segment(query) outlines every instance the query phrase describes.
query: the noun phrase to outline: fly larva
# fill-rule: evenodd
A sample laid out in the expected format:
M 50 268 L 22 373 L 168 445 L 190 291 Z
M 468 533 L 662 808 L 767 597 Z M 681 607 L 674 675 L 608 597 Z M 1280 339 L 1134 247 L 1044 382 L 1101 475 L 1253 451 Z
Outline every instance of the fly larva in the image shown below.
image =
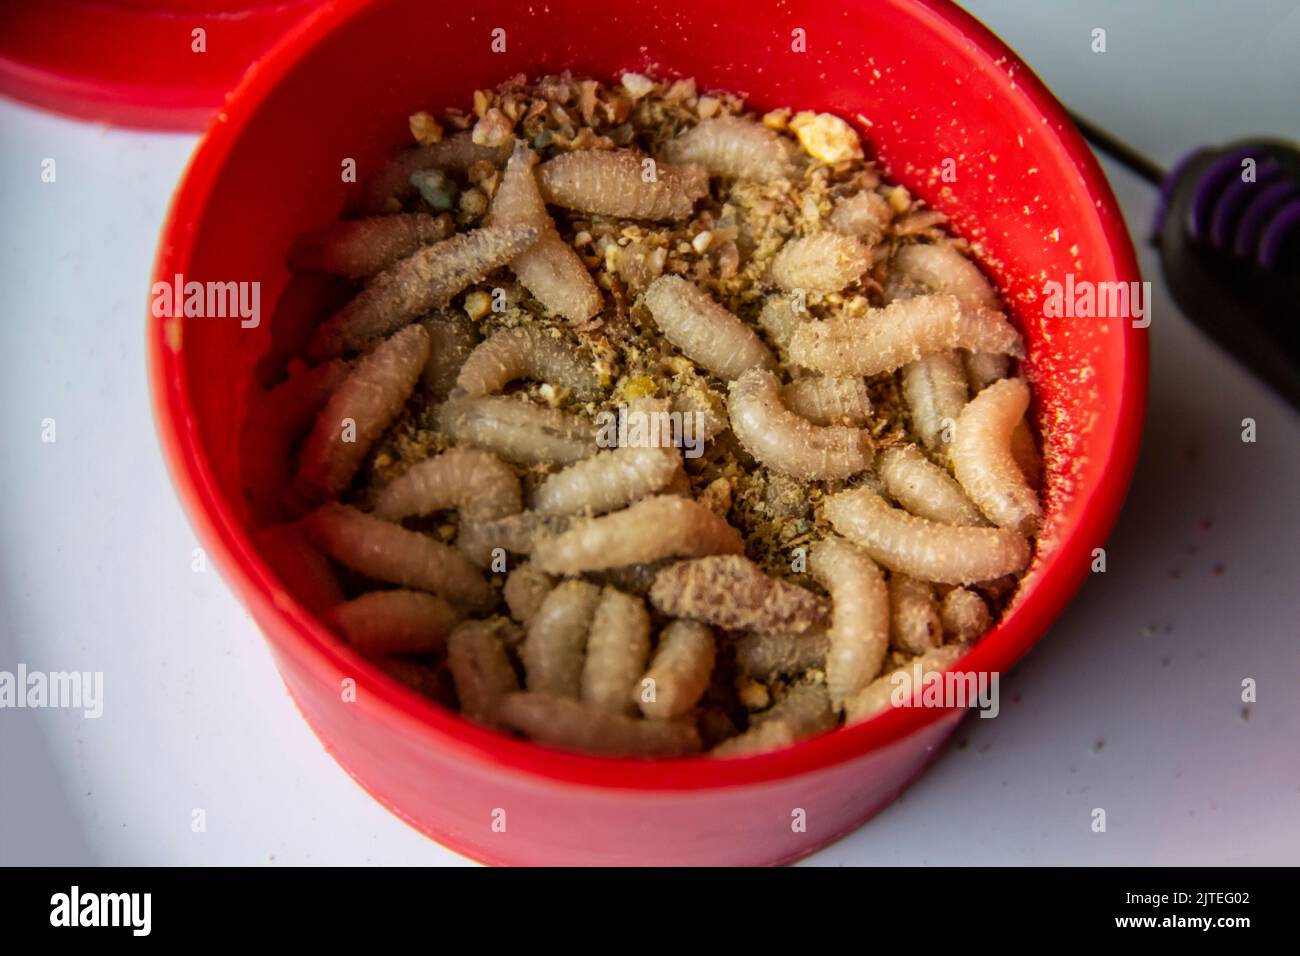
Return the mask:
M 544 162 L 537 169 L 537 181 L 545 202 L 588 214 L 647 220 L 682 220 L 692 215 L 696 201 L 708 194 L 708 175 L 698 166 L 676 166 L 660 163 L 630 151 L 575 150 Z
M 590 424 L 579 416 L 505 396 L 453 397 L 444 403 L 438 413 L 438 427 L 454 441 L 484 449 L 511 463 L 527 465 L 540 464 L 568 464 L 588 458 L 595 450 L 595 433 Z
M 888 649 L 890 634 L 890 601 L 882 572 L 862 550 L 845 540 L 831 537 L 818 542 L 813 548 L 809 560 L 809 570 L 831 595 L 832 619 L 826 663 L 826 680 L 833 707 L 839 711 L 845 699 L 864 687 L 879 672 Z
M 255 533 L 254 540 L 258 550 L 289 592 L 306 608 L 316 614 L 322 614 L 344 600 L 344 594 L 327 559 L 307 541 L 300 527 L 294 523 L 266 527 Z M 274 599 L 279 606 L 281 596 L 277 593 Z
M 1031 488 L 1037 491 L 1041 484 L 1042 459 L 1032 433 L 1026 420 L 1022 418 L 1011 433 L 1010 450 L 1018 468 Z
M 509 554 L 530 555 L 536 539 L 544 535 L 556 535 L 568 530 L 572 523 L 570 516 L 548 515 L 527 511 L 483 523 L 461 521 L 455 544 L 470 560 L 481 567 L 489 567 L 495 561 L 497 548 Z
M 475 607 L 484 607 L 492 602 L 493 592 L 476 567 L 459 551 L 428 536 L 385 521 L 346 505 L 331 503 L 320 507 L 303 519 L 303 526 L 311 542 L 334 560 L 371 579 L 440 594 L 453 601 Z
M 732 429 L 746 451 L 763 464 L 777 471 L 804 480 L 845 479 L 871 466 L 874 446 L 867 430 L 839 425 L 819 426 L 787 409 L 780 401 L 780 382 L 772 372 L 760 369 L 751 369 L 730 385 L 728 405 Z
M 503 163 L 510 154 L 510 146 L 488 147 L 473 143 L 470 132 L 466 131 L 451 136 L 440 142 L 411 148 L 399 152 L 364 184 L 358 204 L 358 211 L 364 214 L 375 214 L 396 211 L 403 200 L 411 196 L 415 191 L 411 181 L 412 174 L 431 169 L 463 174 L 478 162 L 486 161 L 496 165 Z
M 911 412 L 912 422 L 926 447 L 932 450 L 941 448 L 950 436 L 954 423 L 964 407 L 968 396 L 965 372 L 957 351 L 949 350 L 929 355 L 904 366 L 902 373 L 903 393 Z
M 944 524 L 978 526 L 988 523 L 978 509 L 948 472 L 931 461 L 914 445 L 888 447 L 881 454 L 878 461 L 879 473 L 886 491 L 906 510 L 919 517 Z
M 780 349 L 787 349 L 796 328 L 801 324 L 809 320 L 808 312 L 795 309 L 795 298 L 790 295 L 768 295 L 757 318 L 758 325 L 767 333 L 770 340 Z
M 893 215 L 893 210 L 888 201 L 872 189 L 863 189 L 853 195 L 838 199 L 829 217 L 830 226 L 841 234 L 857 238 L 871 246 L 880 242 Z
M 739 555 L 707 557 L 675 563 L 660 571 L 650 592 L 650 600 L 654 607 L 667 616 L 702 621 L 725 629 L 794 634 L 802 634 L 822 628 L 830 621 L 830 603 L 824 598 L 795 584 L 768 575 L 755 563 Z
M 386 486 L 375 499 L 374 514 L 386 520 L 399 521 L 413 515 L 425 516 L 441 510 L 454 509 L 467 521 L 484 522 L 519 512 L 523 507 L 519 481 L 513 470 L 494 455 L 480 450 L 453 448 L 413 466 Z
M 564 749 L 609 756 L 634 757 L 672 757 L 698 752 L 701 746 L 698 730 L 692 721 L 648 721 L 605 710 L 593 704 L 557 695 L 529 691 L 506 695 L 497 706 L 497 719 L 535 741 Z
M 511 381 L 522 378 L 547 383 L 557 388 L 569 389 L 580 402 L 592 401 L 600 394 L 598 378 L 593 363 L 581 357 L 575 344 L 536 326 L 522 326 L 497 332 L 476 347 L 463 364 L 457 380 L 458 387 L 468 396 L 477 397 L 500 392 Z
M 963 584 L 987 580 L 1023 570 L 1028 564 L 1030 553 L 1029 543 L 1023 535 L 1006 528 L 950 526 L 927 520 L 890 506 L 870 488 L 858 487 L 831 496 L 826 500 L 824 514 L 838 533 L 864 548 L 873 559 L 887 568 L 929 581 L 951 584 Z
M 434 217 L 421 212 L 332 222 L 305 232 L 290 246 L 287 259 L 289 269 L 296 272 L 323 271 L 354 277 L 370 276 L 409 256 L 425 245 L 446 239 L 452 229 L 449 217 Z
M 555 582 L 552 577 L 538 570 L 529 562 L 523 562 L 508 574 L 503 590 L 503 596 L 513 618 L 524 625 L 530 623 L 546 597 L 555 586 Z
M 1019 335 L 999 313 L 965 310 L 954 296 L 933 295 L 895 301 L 883 309 L 872 309 L 866 317 L 842 317 L 804 323 L 797 328 L 788 347 L 792 360 L 798 364 L 827 374 L 868 376 L 890 371 L 931 354 L 955 348 L 1003 352 L 1023 357 L 1023 349 Z
M 581 681 L 581 699 L 609 711 L 625 714 L 633 709 L 633 691 L 645 667 L 650 647 L 650 618 L 642 600 L 608 586 L 603 588 L 591 620 Z
M 595 515 L 625 507 L 666 487 L 682 470 L 681 457 L 673 447 L 646 447 L 630 445 L 599 453 L 549 477 L 535 489 L 533 501 L 535 510 L 547 514 L 575 514 L 580 512 Z
M 819 426 L 843 425 L 860 427 L 868 424 L 871 416 L 871 405 L 865 382 L 859 377 L 833 377 L 811 376 L 794 381 L 780 388 L 780 403 L 792 413 Z
M 1043 514 L 1036 494 L 1028 484 L 1011 451 L 1011 435 L 1022 419 L 1029 404 L 1029 389 L 1021 379 L 1005 379 L 991 385 L 970 401 L 958 419 L 950 451 L 955 475 L 965 491 L 987 517 L 996 525 L 1031 535 L 1037 530 Z
M 930 674 L 940 674 L 957 662 L 967 649 L 957 644 L 939 647 L 876 679 L 845 702 L 845 725 L 862 722 L 887 710 L 894 705 L 893 697 L 896 692 L 903 693 L 906 687 L 914 683 L 916 663 L 921 664 L 921 681 L 928 681 Z M 922 686 L 911 686 L 912 694 L 919 694 Z
M 912 655 L 922 654 L 934 649 L 942 643 L 943 629 L 932 586 L 928 583 L 899 572 L 892 572 L 888 582 L 890 606 L 890 632 L 892 645 L 899 650 Z
M 976 264 L 948 243 L 910 244 L 899 249 L 893 257 L 891 279 L 915 289 L 956 296 L 965 306 L 974 310 L 1000 311 L 998 296 Z
M 541 570 L 556 574 L 572 574 L 651 562 L 670 557 L 692 557 L 713 554 L 739 554 L 744 550 L 740 532 L 707 508 L 690 499 L 675 496 L 661 495 L 645 499 L 627 508 L 607 515 L 578 522 L 572 529 L 558 535 L 543 537 L 534 544 L 532 559 Z
M 940 607 L 940 616 L 944 632 L 958 642 L 965 643 L 973 641 L 988 630 L 992 622 L 992 617 L 986 604 L 982 597 L 974 591 L 966 588 L 954 588 L 944 595 Z
M 803 290 L 810 293 L 827 293 L 838 292 L 861 277 L 871 265 L 871 256 L 868 248 L 854 238 L 827 231 L 788 241 L 771 263 L 769 277 L 779 287 L 788 292 Z
M 710 174 L 724 177 L 769 182 L 790 176 L 795 170 L 795 150 L 792 142 L 754 120 L 731 116 L 706 119 L 663 145 L 661 153 L 668 162 L 700 164 Z
M 998 380 L 1008 376 L 1010 369 L 1010 359 L 1008 355 L 991 352 L 964 352 L 964 362 L 968 380 L 971 390 L 976 393 Z
M 278 518 L 291 507 L 287 498 L 292 482 L 291 450 L 296 442 L 308 431 L 321 408 L 349 373 L 348 365 L 340 359 L 299 372 L 255 400 L 246 419 L 240 437 L 240 459 L 245 493 L 256 514 L 263 519 Z
M 507 695 L 519 691 L 518 679 L 507 653 L 506 644 L 501 635 L 503 622 L 498 618 L 482 621 L 476 620 L 463 622 L 452 632 L 447 643 L 448 661 L 461 711 L 470 719 L 497 727 L 496 710 L 501 700 Z
M 478 335 L 469 319 L 461 314 L 452 316 L 438 314 L 422 320 L 421 324 L 429 334 L 431 343 L 429 359 L 422 373 L 422 382 L 436 402 L 445 399 L 454 387 L 461 368 L 478 343 Z
M 773 750 L 793 744 L 797 741 L 830 729 L 836 724 L 836 714 L 824 685 L 811 683 L 799 683 L 790 687 L 783 698 L 769 710 L 751 718 L 751 726 L 744 733 L 726 740 L 711 751 L 714 756 L 741 756 Z
M 320 412 L 302 448 L 295 488 L 307 500 L 317 502 L 336 498 L 348 487 L 374 442 L 400 413 L 412 393 L 427 360 L 430 345 L 427 332 L 420 326 L 411 326 L 399 332 L 358 361 L 350 373 L 336 388 Z
M 327 619 L 360 654 L 369 657 L 395 655 L 422 655 L 438 653 L 442 650 L 451 631 L 462 616 L 444 599 L 434 594 L 405 590 L 372 591 L 331 609 Z
M 776 367 L 775 359 L 755 331 L 690 282 L 678 276 L 663 276 L 651 283 L 644 294 L 644 301 L 661 333 L 688 358 L 724 379 L 733 380 L 750 368 L 772 369 Z
M 530 691 L 537 691 L 577 698 L 581 692 L 585 649 L 592 618 L 600 593 L 598 588 L 586 581 L 568 580 L 557 585 L 547 596 L 529 624 L 521 652 L 527 687 Z
M 802 674 L 810 670 L 824 670 L 829 641 L 826 631 L 814 631 L 802 634 L 776 633 L 748 633 L 735 638 L 734 645 L 736 664 L 741 674 L 762 680 L 777 676 Z
M 660 633 L 659 642 L 649 668 L 636 685 L 636 700 L 644 717 L 658 719 L 670 719 L 690 713 L 708 687 L 715 660 L 715 645 L 713 633 L 707 626 L 693 621 L 673 621 Z
M 585 322 L 601 310 L 602 296 L 582 261 L 572 247 L 560 237 L 542 199 L 532 169 L 538 157 L 521 141 L 516 141 L 516 146 L 493 200 L 485 225 L 517 224 L 535 227 L 540 233 L 535 244 L 518 255 L 511 263 L 511 268 L 524 286 L 546 308 L 575 323 Z
M 336 356 L 345 352 L 364 350 L 370 343 L 400 328 L 422 313 L 445 307 L 455 295 L 513 259 L 537 239 L 538 232 L 534 227 L 511 225 L 479 228 L 425 247 L 376 275 L 363 291 L 316 329 L 309 346 L 309 354 L 316 358 Z

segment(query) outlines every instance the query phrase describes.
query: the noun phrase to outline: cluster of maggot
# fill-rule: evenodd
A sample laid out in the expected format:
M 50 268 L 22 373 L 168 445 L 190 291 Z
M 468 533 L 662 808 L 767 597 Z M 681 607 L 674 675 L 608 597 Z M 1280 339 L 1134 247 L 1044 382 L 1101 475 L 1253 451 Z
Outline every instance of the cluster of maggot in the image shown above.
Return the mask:
M 243 436 L 243 477 L 262 552 L 288 590 L 353 648 L 411 687 L 481 723 L 555 747 L 622 756 L 750 755 L 879 714 L 901 669 L 948 670 L 1003 612 L 1029 562 L 1040 521 L 1038 448 L 1026 418 L 1030 389 L 1017 370 L 1023 343 L 964 243 L 946 234 L 943 216 L 880 177 L 851 125 L 834 115 L 780 110 L 755 116 L 733 95 L 627 73 L 614 85 L 559 75 L 476 92 L 472 110 L 411 116 L 412 144 L 362 179 L 346 216 L 296 239 Z M 707 450 L 687 457 L 671 441 L 603 448 L 594 421 L 612 410 L 698 419 Z

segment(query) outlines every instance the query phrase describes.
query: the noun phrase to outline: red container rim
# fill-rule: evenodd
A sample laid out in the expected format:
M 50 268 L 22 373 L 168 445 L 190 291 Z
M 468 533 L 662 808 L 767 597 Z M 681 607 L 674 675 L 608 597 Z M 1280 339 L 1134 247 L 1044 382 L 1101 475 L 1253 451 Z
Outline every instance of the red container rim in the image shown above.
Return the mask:
M 320 681 L 336 681 L 339 673 L 356 674 L 358 689 L 377 709 L 376 718 L 428 739 L 431 744 L 507 771 L 576 786 L 617 789 L 683 791 L 751 785 L 811 773 L 890 746 L 954 710 L 950 708 L 895 708 L 863 723 L 842 727 L 777 751 L 723 759 L 704 757 L 640 760 L 591 756 L 528 743 L 476 724 L 410 691 L 346 647 L 296 600 L 288 598 L 222 495 L 201 444 L 199 428 L 187 390 L 183 356 L 168 344 L 164 321 L 151 316 L 147 328 L 152 400 L 160 439 L 180 496 L 202 540 L 213 549 L 230 582 L 259 620 L 278 618 L 286 624 L 282 635 L 266 634 L 278 654 L 288 655 Z M 1005 673 L 1038 641 L 1084 581 L 1094 548 L 1103 545 L 1122 506 L 1137 457 L 1146 403 L 1147 349 L 1146 331 L 1124 324 L 1125 366 L 1117 422 L 1100 480 L 1089 491 L 1078 522 L 1063 532 L 1047 573 L 1039 573 L 1012 610 L 960 663 L 962 671 Z M 165 223 L 154 275 L 172 277 L 190 257 L 197 222 L 215 178 L 248 118 L 298 59 L 321 38 L 364 8 L 370 0 L 332 0 L 292 28 L 268 56 L 250 69 L 222 112 L 208 129 L 186 171 Z M 1133 247 L 1114 196 L 1096 160 L 1062 106 L 1019 58 L 975 18 L 944 0 L 890 0 L 917 9 L 937 32 L 960 36 L 996 70 L 1014 71 L 1016 87 L 1046 119 L 1045 133 L 1063 162 L 1073 166 L 1097 208 L 1120 280 L 1133 281 L 1140 276 Z
M 315 8 L 319 0 L 28 0 L 0 5 L 0 95 L 75 118 L 140 129 L 195 132 L 204 130 L 244 75 L 293 25 Z M 205 30 L 205 51 L 194 53 L 192 30 Z

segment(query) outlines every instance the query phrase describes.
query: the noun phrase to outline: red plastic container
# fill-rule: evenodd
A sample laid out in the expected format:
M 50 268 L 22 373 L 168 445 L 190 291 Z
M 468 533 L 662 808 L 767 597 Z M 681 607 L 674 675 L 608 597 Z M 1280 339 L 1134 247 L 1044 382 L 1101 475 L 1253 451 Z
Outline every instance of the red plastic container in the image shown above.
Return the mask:
M 1103 545 L 1127 490 L 1142 426 L 1146 381 L 1146 335 L 1123 320 L 1044 319 L 1040 303 L 1044 280 L 1134 281 L 1139 278 L 1132 248 L 1109 187 L 1059 104 L 1011 52 L 968 15 L 939 0 L 886 0 L 842 6 L 762 0 L 697 0 L 676 11 L 659 4 L 602 4 L 573 0 L 526 5 L 494 0 L 438 7 L 409 0 L 329 4 L 294 30 L 245 80 L 206 135 L 177 194 L 158 254 L 157 275 L 203 281 L 261 280 L 265 314 L 285 281 L 284 250 L 300 228 L 331 218 L 354 187 L 340 180 L 341 162 L 354 157 L 363 175 L 406 131 L 410 111 L 467 105 L 471 92 L 514 74 L 568 70 L 610 77 L 627 68 L 696 76 L 703 86 L 746 92 L 758 109 L 787 105 L 856 117 L 891 175 L 949 214 L 957 231 L 978 243 L 1028 339 L 1037 421 L 1047 443 L 1046 526 L 1035 563 L 1014 607 L 962 664 L 974 670 L 1006 671 L 1041 637 L 1087 574 L 1092 549 Z M 255 362 L 267 346 L 267 325 L 243 330 L 235 319 L 149 319 L 152 386 L 161 435 L 181 495 L 205 543 L 264 631 L 295 701 L 331 753 L 375 798 L 434 839 L 479 860 L 515 864 L 763 864 L 794 860 L 853 830 L 894 798 L 924 767 L 962 716 L 957 710 L 900 709 L 774 753 L 730 760 L 700 758 L 647 762 L 586 757 L 537 747 L 471 724 L 403 689 L 341 645 L 283 589 L 251 544 L 240 494 L 236 438 Z M 357 701 L 343 702 L 341 681 L 356 679 Z M 504 29 L 506 52 L 491 52 L 496 28 Z M 957 180 L 945 183 L 939 172 L 954 159 Z M 803 810 L 806 830 L 791 826 L 796 810 Z

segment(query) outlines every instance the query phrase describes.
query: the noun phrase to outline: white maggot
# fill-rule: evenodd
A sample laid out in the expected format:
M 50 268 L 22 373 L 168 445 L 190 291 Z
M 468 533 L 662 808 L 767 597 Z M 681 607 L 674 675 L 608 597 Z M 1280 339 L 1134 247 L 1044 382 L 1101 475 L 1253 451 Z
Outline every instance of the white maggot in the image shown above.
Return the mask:
M 650 647 L 650 619 L 643 600 L 608 586 L 602 590 L 591 621 L 581 682 L 581 699 L 613 712 L 626 713 L 633 709 L 633 693 L 638 679 L 644 670 Z
M 954 349 L 929 355 L 905 366 L 902 373 L 903 393 L 911 411 L 913 424 L 927 448 L 934 450 L 942 448 L 949 440 L 968 397 L 966 374 L 959 355 Z
M 859 487 L 833 495 L 826 500 L 824 514 L 838 533 L 864 548 L 873 559 L 892 571 L 898 571 L 924 580 L 950 584 L 963 584 L 987 580 L 1024 570 L 1030 559 L 1030 544 L 1023 535 L 1005 528 L 951 526 L 927 520 L 890 506 L 868 487 Z
M 845 479 L 871 466 L 873 455 L 873 446 L 869 431 L 845 426 L 818 426 L 792 412 L 780 402 L 780 383 L 773 373 L 760 369 L 750 369 L 730 386 L 728 405 L 732 430 L 746 450 L 761 463 L 777 471 L 805 480 Z
M 708 687 L 715 661 L 716 650 L 713 633 L 707 626 L 693 621 L 673 621 L 660 633 L 659 642 L 649 668 L 637 684 L 636 699 L 643 716 L 655 719 L 670 719 L 683 716 L 691 712 Z
M 787 349 L 796 328 L 810 319 L 806 310 L 797 308 L 796 297 L 782 294 L 767 296 L 757 317 L 758 324 L 767 334 L 772 343 L 781 349 Z
M 446 600 L 434 594 L 405 590 L 372 591 L 337 606 L 328 615 L 329 621 L 359 653 L 369 657 L 389 655 L 421 655 L 437 653 L 442 650 L 449 635 L 461 616 Z
M 869 423 L 871 415 L 871 403 L 865 383 L 861 378 L 812 376 L 794 380 L 780 389 L 780 403 L 796 415 L 820 426 L 844 425 L 860 427 Z
M 696 201 L 708 193 L 707 174 L 698 166 L 665 164 L 629 151 L 574 150 L 544 162 L 537 168 L 537 181 L 546 202 L 589 214 L 647 220 L 682 220 L 692 215 Z
M 666 494 L 645 499 L 630 507 L 604 516 L 577 522 L 570 530 L 557 535 L 544 537 L 534 543 L 531 560 L 539 569 L 552 574 L 572 574 L 653 562 L 664 558 L 701 556 L 711 554 L 737 554 L 743 552 L 743 542 L 739 532 L 704 506 L 688 499 Z
M 992 623 L 992 617 L 983 598 L 972 590 L 964 588 L 954 588 L 944 596 L 940 605 L 940 616 L 944 632 L 957 641 L 965 643 L 973 641 L 988 630 Z
M 895 301 L 883 309 L 873 309 L 864 317 L 842 317 L 804 323 L 796 328 L 788 350 L 795 363 L 827 374 L 868 376 L 890 371 L 929 355 L 956 348 L 1024 355 L 1019 335 L 999 313 L 966 310 L 954 296 L 928 295 Z
M 521 141 L 516 141 L 515 149 L 495 194 L 485 223 L 491 225 L 519 224 L 535 227 L 539 233 L 537 241 L 509 264 L 522 284 L 546 308 L 575 323 L 585 322 L 600 310 L 602 303 L 600 292 L 577 253 L 559 235 L 542 199 L 532 168 L 537 160 L 536 154 Z
M 519 691 L 518 678 L 508 656 L 501 634 L 503 622 L 499 619 L 481 621 L 477 620 L 464 622 L 453 631 L 448 641 L 448 665 L 453 678 L 461 711 L 471 719 L 492 726 L 498 726 L 496 712 L 501 700 L 507 695 Z
M 454 441 L 490 451 L 506 461 L 518 464 L 569 464 L 589 457 L 595 450 L 594 429 L 584 418 L 559 410 L 537 405 L 508 396 L 486 396 L 477 398 L 454 397 L 445 402 L 438 412 L 438 425 Z
M 826 665 L 827 685 L 833 707 L 839 711 L 845 699 L 860 690 L 879 672 L 888 649 L 890 633 L 890 602 L 883 575 L 871 558 L 853 544 L 838 538 L 827 538 L 814 545 L 809 560 L 809 570 L 831 595 L 833 611 Z
M 846 725 L 862 722 L 887 710 L 894 705 L 893 699 L 896 693 L 909 698 L 921 691 L 921 687 L 913 686 L 917 672 L 915 668 L 919 661 L 921 681 L 929 679 L 928 675 L 941 673 L 952 667 L 967 649 L 960 645 L 944 645 L 874 680 L 845 703 L 845 715 Z
M 547 596 L 529 624 L 521 652 L 528 689 L 575 698 L 581 693 L 585 649 L 592 617 L 601 591 L 592 584 L 578 580 L 569 580 L 557 585 Z
M 534 509 L 545 514 L 601 514 L 627 506 L 665 488 L 681 471 L 681 457 L 675 448 L 627 446 L 603 452 L 550 476 L 536 488 L 533 498 Z
M 934 649 L 942 643 L 943 630 L 932 586 L 928 583 L 899 572 L 892 572 L 888 582 L 890 605 L 890 630 L 892 646 L 908 654 L 922 654 Z
M 556 583 L 553 577 L 535 569 L 530 562 L 524 562 L 509 573 L 504 584 L 503 596 L 513 618 L 524 625 L 529 624 Z
M 878 461 L 879 473 L 886 491 L 906 510 L 919 517 L 944 524 L 972 526 L 986 525 L 987 521 L 955 480 L 942 468 L 932 462 L 914 445 L 888 447 L 880 455 Z
M 866 188 L 852 195 L 838 200 L 829 217 L 830 226 L 842 234 L 855 237 L 871 246 L 881 242 L 889 222 L 893 219 L 893 210 L 886 199 L 872 189 Z
M 411 515 L 428 515 L 441 510 L 456 509 L 464 520 L 479 522 L 488 521 L 519 512 L 523 506 L 519 481 L 512 469 L 490 453 L 473 449 L 454 448 L 415 465 L 384 488 L 375 499 L 374 514 L 386 520 L 399 521 Z
M 958 419 L 950 453 L 956 477 L 965 491 L 987 517 L 997 525 L 1028 535 L 1035 534 L 1041 521 L 1042 511 L 1036 494 L 1027 482 L 1011 451 L 1011 435 L 1024 415 L 1029 403 L 1029 389 L 1021 379 L 1006 379 L 993 384 L 971 400 Z
M 796 290 L 823 294 L 840 291 L 863 275 L 871 265 L 870 250 L 855 238 L 828 231 L 788 241 L 772 261 L 769 277 L 779 288 L 790 293 Z
M 512 380 L 525 379 L 543 382 L 571 391 L 578 400 L 585 402 L 596 398 L 600 391 L 594 365 L 580 356 L 576 345 L 536 325 L 500 330 L 478 345 L 465 360 L 458 375 L 457 385 L 464 394 L 474 398 L 501 392 Z
M 430 344 L 427 332 L 419 326 L 411 326 L 398 333 L 360 360 L 327 400 L 302 448 L 296 482 L 296 490 L 308 501 L 319 502 L 336 498 L 348 487 L 374 442 L 401 412 L 413 391 L 427 360 Z
M 750 119 L 728 116 L 706 119 L 665 144 L 662 150 L 663 157 L 672 163 L 697 163 L 713 175 L 767 182 L 790 176 L 795 168 L 793 143 L 770 129 Z
M 945 243 L 929 244 L 909 244 L 899 249 L 893 257 L 891 278 L 921 290 L 956 296 L 963 304 L 975 309 L 994 311 L 1000 310 L 999 298 L 977 265 L 952 246 Z
M 528 691 L 504 696 L 496 711 L 499 720 L 535 741 L 564 749 L 611 756 L 636 757 L 663 757 L 678 756 L 699 751 L 701 747 L 698 731 L 692 721 L 649 721 L 607 711 L 593 704 L 558 695 Z
M 372 579 L 441 594 L 452 601 L 482 608 L 493 601 L 492 591 L 476 567 L 459 551 L 430 537 L 364 513 L 350 506 L 332 503 L 322 506 L 303 519 L 303 527 L 310 541 L 334 560 Z
M 372 342 L 401 328 L 429 310 L 444 308 L 455 295 L 513 259 L 537 240 L 536 228 L 525 226 L 494 226 L 454 235 L 443 241 L 422 248 L 376 275 L 364 290 L 315 330 L 309 346 L 309 355 L 314 358 L 330 357 L 367 348 Z
M 775 360 L 756 332 L 688 281 L 678 276 L 663 276 L 650 284 L 644 295 L 644 301 L 663 335 L 690 359 L 727 381 L 737 378 L 750 368 L 773 369 L 776 365 Z

